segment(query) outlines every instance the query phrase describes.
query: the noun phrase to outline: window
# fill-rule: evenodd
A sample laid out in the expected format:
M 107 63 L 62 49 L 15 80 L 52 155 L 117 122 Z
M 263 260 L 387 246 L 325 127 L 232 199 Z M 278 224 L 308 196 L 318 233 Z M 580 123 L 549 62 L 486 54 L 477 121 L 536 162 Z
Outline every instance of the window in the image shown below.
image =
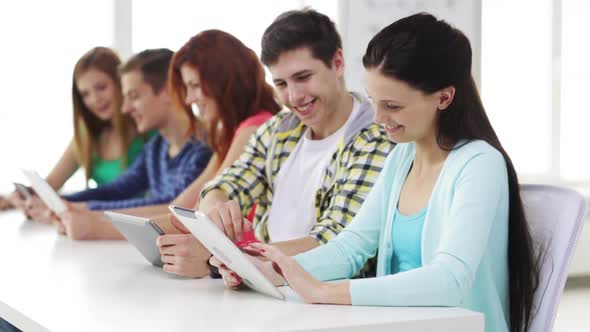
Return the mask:
M 551 169 L 552 128 L 551 123 L 552 102 L 551 15 L 551 0 L 525 0 L 521 1 L 482 1 L 482 62 L 481 85 L 483 102 L 489 117 L 505 149 L 511 157 L 518 172 L 522 174 L 537 175 L 548 174 Z
M 2 118 L 0 125 L 3 158 L 0 164 L 0 193 L 4 193 L 12 190 L 12 181 L 24 181 L 20 168 L 35 168 L 40 174 L 47 175 L 73 137 L 71 95 L 72 73 L 75 62 L 81 55 L 94 46 L 111 46 L 113 38 L 113 4 L 108 1 L 85 1 L 35 1 L 33 5 L 28 1 L 12 1 L 0 3 L 0 31 L 2 31 L 2 51 L 0 55 L 0 71 L 2 75 L 0 86 L 2 93 Z M 84 177 L 79 173 L 69 185 L 78 188 L 83 187 Z
M 554 183 L 587 187 L 590 183 L 590 155 L 585 152 L 585 142 L 590 142 L 590 133 L 586 128 L 590 118 L 584 96 L 587 78 L 590 74 L 590 46 L 585 41 L 585 33 L 590 27 L 585 15 L 590 9 L 590 3 L 582 1 L 540 0 L 507 1 L 482 1 L 482 97 L 489 116 L 505 148 L 510 155 L 523 182 Z
M 560 146 L 560 169 L 564 179 L 569 181 L 590 183 L 590 155 L 588 147 L 590 143 L 590 131 L 587 127 L 590 123 L 590 109 L 587 102 L 586 89 L 589 85 L 587 80 L 590 76 L 590 45 L 587 41 L 586 33 L 590 30 L 590 23 L 586 17 L 590 10 L 590 1 L 561 1 L 562 5 L 561 12 L 561 76 L 560 131 L 561 135 Z
M 308 6 L 328 15 L 333 21 L 338 22 L 338 2 L 334 0 L 285 0 L 281 1 L 269 0 L 262 0 L 254 2 L 227 0 L 221 0 L 205 2 L 176 0 L 166 2 L 166 3 L 139 1 L 132 2 L 132 52 L 138 52 L 147 48 L 153 48 L 166 47 L 176 51 L 192 37 L 202 30 L 217 29 L 230 33 L 239 39 L 259 56 L 261 51 L 261 37 L 264 31 L 278 15 L 285 11 Z M 270 83 L 270 75 L 267 70 L 267 79 Z
M 158 2 L 132 1 L 132 36 L 133 52 L 137 52 L 147 48 L 166 47 L 175 50 L 179 48 L 193 36 L 202 30 L 213 29 L 223 30 L 235 36 L 260 55 L 260 39 L 264 31 L 277 15 L 286 10 L 298 8 L 300 4 L 300 0 L 288 0 L 284 1 L 264 0 L 253 2 L 243 1 L 221 0 L 204 2 L 194 1 L 171 0 L 165 4 Z

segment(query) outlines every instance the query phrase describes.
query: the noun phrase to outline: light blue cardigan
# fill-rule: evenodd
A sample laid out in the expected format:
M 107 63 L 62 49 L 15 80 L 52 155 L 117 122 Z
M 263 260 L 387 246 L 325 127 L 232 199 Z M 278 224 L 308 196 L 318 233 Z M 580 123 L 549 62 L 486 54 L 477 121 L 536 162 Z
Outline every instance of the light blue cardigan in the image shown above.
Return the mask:
M 378 248 L 377 277 L 349 281 L 352 305 L 399 306 L 457 306 L 484 313 L 487 332 L 508 331 L 508 264 L 507 259 L 508 237 L 508 211 L 509 201 L 507 172 L 504 159 L 501 153 L 483 141 L 473 141 L 450 152 L 445 162 L 428 203 L 422 236 L 422 267 L 391 275 L 392 247 L 392 222 L 401 189 L 415 156 L 414 143 L 400 144 L 391 152 L 377 181 L 351 224 L 329 243 L 295 257 L 304 268 L 320 281 L 349 278 L 357 274 L 369 258 L 374 256 Z

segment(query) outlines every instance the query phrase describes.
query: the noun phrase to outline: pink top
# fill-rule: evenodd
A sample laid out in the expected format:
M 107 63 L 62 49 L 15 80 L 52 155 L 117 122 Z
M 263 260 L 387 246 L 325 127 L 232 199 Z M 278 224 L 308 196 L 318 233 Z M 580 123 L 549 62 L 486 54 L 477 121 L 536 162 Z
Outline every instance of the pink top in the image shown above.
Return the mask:
M 265 110 L 262 110 L 256 114 L 249 117 L 242 121 L 236 130 L 234 137 L 244 128 L 252 126 L 256 126 L 257 127 L 261 125 L 271 118 L 273 114 Z
M 253 115 L 242 121 L 236 130 L 234 137 L 244 128 L 252 126 L 258 127 L 264 123 L 271 118 L 273 114 L 265 110 L 261 110 L 258 114 Z M 258 242 L 252 231 L 244 233 L 243 240 L 236 243 L 238 247 L 242 247 L 247 245 L 252 242 Z M 247 218 L 248 220 L 252 221 L 256 210 L 256 205 L 254 205 L 250 211 Z

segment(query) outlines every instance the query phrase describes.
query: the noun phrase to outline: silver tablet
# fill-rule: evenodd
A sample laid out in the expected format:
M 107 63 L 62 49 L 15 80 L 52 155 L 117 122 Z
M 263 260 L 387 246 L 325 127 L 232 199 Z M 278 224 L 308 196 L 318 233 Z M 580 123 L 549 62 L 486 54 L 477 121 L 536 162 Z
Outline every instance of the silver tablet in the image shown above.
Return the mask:
M 165 234 L 158 226 L 149 219 L 145 218 L 117 213 L 110 211 L 106 211 L 105 213 L 116 227 L 132 245 L 136 247 L 141 254 L 152 264 L 159 267 L 163 266 L 159 249 L 156 243 L 158 236 Z
M 171 205 L 169 209 L 188 230 L 217 258 L 230 269 L 235 272 L 241 277 L 244 284 L 256 291 L 275 298 L 283 300 L 285 299 L 284 295 L 272 283 L 222 231 L 204 214 L 200 212 L 182 208 Z
M 59 195 L 53 189 L 36 171 L 30 170 L 23 170 L 24 175 L 27 177 L 30 182 L 33 189 L 38 196 L 47 206 L 51 210 L 58 215 L 67 210 L 66 206 Z

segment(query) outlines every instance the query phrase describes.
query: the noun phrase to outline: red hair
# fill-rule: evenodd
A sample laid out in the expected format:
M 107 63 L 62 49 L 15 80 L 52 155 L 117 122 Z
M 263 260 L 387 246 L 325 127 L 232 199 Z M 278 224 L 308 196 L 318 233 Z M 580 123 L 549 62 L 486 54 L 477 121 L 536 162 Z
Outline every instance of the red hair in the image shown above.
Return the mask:
M 211 124 L 207 124 L 207 142 L 214 152 L 223 160 L 228 151 L 235 132 L 241 122 L 263 110 L 276 114 L 282 108 L 275 97 L 273 88 L 265 80 L 265 72 L 255 53 L 234 36 L 219 30 L 206 30 L 191 38 L 173 57 L 169 75 L 170 92 L 175 102 L 182 106 L 187 114 L 192 115 L 191 105 L 185 105 L 186 89 L 183 83 L 180 71 L 181 66 L 187 64 L 197 70 L 201 79 L 201 86 L 205 95 L 215 100 L 218 107 L 218 116 Z M 198 124 L 193 123 L 190 130 L 196 131 Z

